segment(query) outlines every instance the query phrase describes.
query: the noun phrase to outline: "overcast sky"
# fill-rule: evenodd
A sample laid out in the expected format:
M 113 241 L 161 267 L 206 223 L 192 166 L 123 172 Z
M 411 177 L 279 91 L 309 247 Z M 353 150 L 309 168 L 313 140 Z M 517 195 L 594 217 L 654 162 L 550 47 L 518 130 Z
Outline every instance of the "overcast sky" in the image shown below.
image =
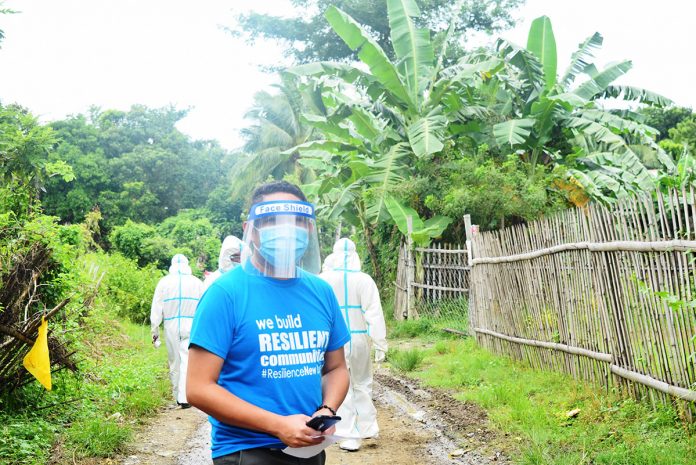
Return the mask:
M 7 35 L 0 50 L 0 101 L 5 104 L 15 102 L 27 107 L 44 122 L 62 118 L 69 114 L 86 112 L 90 105 L 125 110 L 137 103 L 155 107 L 173 104 L 181 108 L 191 108 L 190 115 L 177 126 L 194 139 L 218 139 L 224 147 L 234 148 L 240 144 L 239 129 L 245 125 L 243 115 L 250 105 L 254 92 L 267 88 L 276 79 L 259 71 L 258 65 L 276 63 L 282 53 L 277 46 L 267 43 L 249 46 L 222 30 L 221 25 L 232 26 L 237 13 L 251 8 L 279 13 L 291 11 L 286 0 L 5 0 L 4 7 L 22 12 L 14 15 L 0 15 L 0 27 Z M 599 65 L 630 58 L 635 68 L 618 82 L 643 87 L 667 96 L 680 105 L 696 107 L 696 62 L 693 58 L 696 30 L 693 25 L 696 3 L 689 0 L 530 0 L 515 15 L 520 21 L 515 29 L 501 33 L 507 39 L 524 46 L 530 22 L 536 17 L 545 14 L 551 18 L 558 46 L 559 72 L 563 71 L 578 43 L 596 31 L 604 35 L 604 44 L 596 61 Z

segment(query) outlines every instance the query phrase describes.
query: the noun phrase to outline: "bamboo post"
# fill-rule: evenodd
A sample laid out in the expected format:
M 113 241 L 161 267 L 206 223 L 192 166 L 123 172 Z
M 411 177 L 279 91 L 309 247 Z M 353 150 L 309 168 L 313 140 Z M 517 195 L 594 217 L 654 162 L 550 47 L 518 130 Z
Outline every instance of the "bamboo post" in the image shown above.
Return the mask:
M 473 258 L 473 239 L 471 217 L 469 214 L 465 214 L 464 217 L 466 239 L 465 240 L 467 266 L 470 268 L 468 272 L 469 276 L 468 294 L 469 332 L 470 336 L 476 336 L 473 330 L 475 315 L 475 307 L 476 301 L 474 293 L 475 293 L 475 284 L 472 278 L 473 274 L 472 260 Z
M 407 306 L 407 319 L 413 319 L 415 314 L 415 302 L 413 288 L 413 284 L 415 276 L 415 269 L 413 243 L 412 237 L 413 227 L 413 218 L 409 215 L 407 218 L 407 226 L 406 251 L 407 265 L 406 270 Z
M 465 229 L 466 241 L 466 245 L 468 260 L 468 265 L 471 266 L 472 264 L 471 262 L 473 258 L 473 238 L 471 218 L 470 214 L 464 214 Z
M 396 287 L 395 291 L 394 316 L 397 321 L 401 321 L 406 317 L 407 303 L 406 298 L 407 300 L 406 271 L 405 245 L 403 242 L 399 248 L 399 250 L 396 279 L 395 284 Z

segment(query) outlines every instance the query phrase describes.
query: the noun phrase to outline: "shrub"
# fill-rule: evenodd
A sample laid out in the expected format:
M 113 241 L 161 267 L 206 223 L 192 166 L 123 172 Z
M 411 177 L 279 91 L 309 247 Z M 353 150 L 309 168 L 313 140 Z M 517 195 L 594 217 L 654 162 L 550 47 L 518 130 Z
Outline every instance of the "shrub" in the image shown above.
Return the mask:
M 388 358 L 391 366 L 402 372 L 410 372 L 418 368 L 424 359 L 425 355 L 423 352 L 418 349 L 415 348 L 404 351 L 398 350 L 390 350 Z
M 109 235 L 109 240 L 114 249 L 126 257 L 137 261 L 139 265 L 144 266 L 147 262 L 143 256 L 142 251 L 142 247 L 145 240 L 153 237 L 157 234 L 155 228 L 146 224 L 138 223 L 128 220 L 124 225 L 115 227 Z
M 144 323 L 148 321 L 152 299 L 157 282 L 164 274 L 152 264 L 140 269 L 135 261 L 118 254 L 93 253 L 89 255 L 84 259 L 99 268 L 98 274 L 104 273 L 102 284 L 102 290 L 107 308 L 114 311 L 116 315 L 127 318 L 136 323 Z

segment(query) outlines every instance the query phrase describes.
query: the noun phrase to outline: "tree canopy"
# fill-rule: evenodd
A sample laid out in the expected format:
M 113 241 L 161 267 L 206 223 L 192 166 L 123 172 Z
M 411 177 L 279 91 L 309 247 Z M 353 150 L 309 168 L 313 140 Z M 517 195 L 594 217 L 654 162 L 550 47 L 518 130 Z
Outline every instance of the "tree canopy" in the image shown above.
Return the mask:
M 324 17 L 324 12 L 332 5 L 344 11 L 365 27 L 383 50 L 390 50 L 389 42 L 390 32 L 386 2 L 367 0 L 292 0 L 293 5 L 303 15 L 289 18 L 281 16 L 251 12 L 238 17 L 240 30 L 232 31 L 237 34 L 245 34 L 252 41 L 261 38 L 272 39 L 287 45 L 285 54 L 297 63 L 305 63 L 317 61 L 344 61 L 355 56 L 353 52 L 333 30 Z M 417 27 L 426 27 L 437 34 L 446 31 L 453 13 L 459 20 L 455 25 L 455 34 L 462 45 L 467 31 L 495 32 L 511 27 L 514 23 L 512 12 L 526 0 L 466 0 L 455 2 L 448 0 L 418 0 L 417 3 L 423 13 L 418 19 Z M 455 5 L 459 6 L 459 12 L 453 12 Z
M 81 222 L 89 211 L 96 208 L 101 210 L 104 226 L 108 229 L 129 219 L 152 224 L 159 222 L 183 209 L 204 207 L 210 193 L 226 180 L 223 167 L 232 156 L 213 141 L 191 141 L 174 126 L 187 112 L 170 107 L 155 109 L 137 105 L 126 111 L 92 109 L 90 116 L 76 115 L 50 125 L 58 142 L 55 150 L 50 153 L 49 160 L 64 162 L 73 167 L 76 179 L 70 183 L 54 178 L 50 180 L 42 200 L 47 213 L 54 214 L 66 222 Z

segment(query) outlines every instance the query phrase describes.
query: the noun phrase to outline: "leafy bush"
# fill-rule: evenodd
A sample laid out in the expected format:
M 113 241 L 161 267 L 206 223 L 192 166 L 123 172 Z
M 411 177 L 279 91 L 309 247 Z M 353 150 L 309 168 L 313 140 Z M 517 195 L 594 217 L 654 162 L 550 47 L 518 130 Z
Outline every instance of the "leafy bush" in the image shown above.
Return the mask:
M 144 239 L 141 244 L 140 249 L 140 257 L 144 262 L 153 264 L 158 268 L 164 270 L 170 266 L 172 257 L 177 253 L 181 253 L 190 258 L 193 253 L 189 248 L 175 247 L 174 240 L 157 235 Z
M 140 269 L 135 261 L 118 254 L 93 253 L 85 257 L 85 261 L 98 267 L 99 274 L 105 273 L 102 281 L 103 297 L 106 308 L 118 316 L 125 317 L 136 323 L 144 323 L 149 320 L 150 308 L 156 284 L 163 275 L 162 271 L 158 269 L 152 264 Z
M 149 225 L 128 220 L 124 225 L 115 227 L 109 236 L 109 240 L 114 249 L 126 257 L 135 260 L 140 267 L 152 264 L 163 270 L 169 267 L 171 258 L 178 253 L 184 254 L 189 260 L 193 273 L 200 277 L 204 269 L 216 269 L 221 242 L 218 231 L 205 216 L 204 210 L 184 210 L 177 215 L 166 219 L 156 227 Z
M 462 218 L 464 214 L 470 214 L 474 224 L 478 224 L 484 230 L 499 228 L 512 223 L 536 219 L 542 215 L 567 205 L 562 196 L 551 190 L 552 180 L 556 175 L 547 173 L 542 166 L 537 167 L 536 172 L 529 173 L 530 168 L 516 155 L 511 155 L 501 161 L 482 154 L 470 156 L 460 153 L 452 159 L 445 159 L 429 168 L 432 176 L 424 176 L 417 185 L 425 206 L 436 214 L 440 214 L 455 218 Z M 486 147 L 479 149 L 482 153 L 486 152 Z
M 390 350 L 388 354 L 388 360 L 391 366 L 402 372 L 410 372 L 418 368 L 425 358 L 425 353 L 416 348 L 405 350 Z
M 109 236 L 109 240 L 114 249 L 129 259 L 136 260 L 141 267 L 148 263 L 144 258 L 142 252 L 143 242 L 147 239 L 153 238 L 156 234 L 156 229 L 152 226 L 127 220 L 125 224 L 121 226 L 114 227 Z
M 184 210 L 175 216 L 166 219 L 156 227 L 161 236 L 171 239 L 178 248 L 184 248 L 191 251 L 186 255 L 195 274 L 200 276 L 203 269 L 216 269 L 221 244 L 219 231 L 215 228 L 207 217 L 207 211 L 199 209 L 195 210 Z

